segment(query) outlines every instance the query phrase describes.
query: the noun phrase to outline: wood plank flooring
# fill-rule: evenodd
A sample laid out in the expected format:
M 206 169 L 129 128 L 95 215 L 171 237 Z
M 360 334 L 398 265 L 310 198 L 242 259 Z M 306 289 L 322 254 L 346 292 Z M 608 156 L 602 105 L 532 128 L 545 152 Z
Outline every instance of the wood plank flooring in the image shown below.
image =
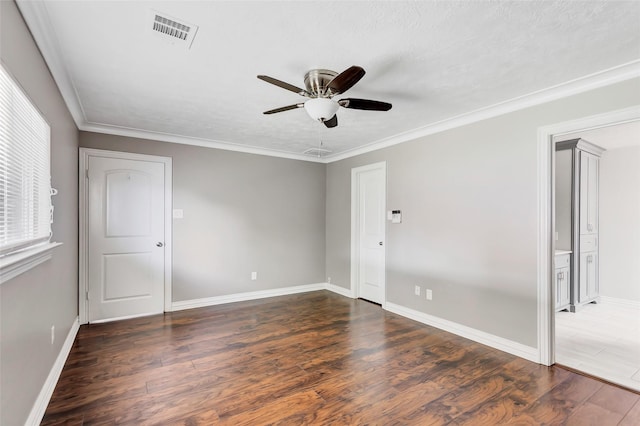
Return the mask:
M 295 425 L 487 425 L 506 424 L 529 425 L 640 425 L 640 395 L 560 368 L 541 366 L 382 310 L 379 306 L 360 300 L 353 300 L 324 291 L 216 306 L 98 325 L 82 326 L 42 422 L 46 425 L 155 425 L 253 425 L 272 424 Z

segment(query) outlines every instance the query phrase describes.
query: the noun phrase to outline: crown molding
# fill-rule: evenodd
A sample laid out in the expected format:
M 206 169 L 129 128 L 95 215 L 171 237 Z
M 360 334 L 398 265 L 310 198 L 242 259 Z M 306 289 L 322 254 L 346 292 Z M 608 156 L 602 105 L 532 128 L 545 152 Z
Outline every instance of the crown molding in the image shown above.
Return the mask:
M 440 121 L 405 132 L 347 151 L 321 158 L 315 158 L 293 153 L 249 146 L 220 141 L 182 136 L 94 123 L 83 123 L 78 126 L 80 130 L 140 138 L 248 153 L 292 159 L 327 164 L 420 138 L 520 110 L 606 86 L 631 79 L 640 77 L 640 59 L 616 67 L 595 73 L 544 89 L 521 96 L 448 119 Z
M 354 149 L 320 158 L 309 157 L 301 154 L 243 145 L 230 142 L 205 139 L 88 122 L 71 75 L 64 64 L 64 58 L 46 8 L 46 1 L 15 0 L 46 62 L 68 108 L 77 126 L 80 130 L 190 145 L 320 163 L 331 163 L 412 140 L 548 102 L 609 85 L 634 78 L 640 77 L 640 59 L 521 96 L 391 136 Z
M 634 78 L 640 77 L 640 59 L 631 62 L 556 85 L 489 106 L 392 136 L 355 149 L 325 157 L 327 163 L 333 162 L 359 155 L 430 135 L 520 110 L 588 91 Z
M 87 120 L 82 106 L 73 79 L 64 63 L 64 56 L 59 48 L 57 36 L 49 18 L 45 1 L 16 0 L 16 3 L 49 69 L 51 74 L 59 89 L 66 105 L 70 112 L 78 128 Z
M 210 148 L 260 155 L 311 162 L 322 163 L 326 163 L 326 159 L 288 152 L 237 144 L 221 141 L 172 134 L 103 124 L 93 123 L 87 123 L 78 126 L 81 131 L 91 132 L 122 136 L 172 143 Z

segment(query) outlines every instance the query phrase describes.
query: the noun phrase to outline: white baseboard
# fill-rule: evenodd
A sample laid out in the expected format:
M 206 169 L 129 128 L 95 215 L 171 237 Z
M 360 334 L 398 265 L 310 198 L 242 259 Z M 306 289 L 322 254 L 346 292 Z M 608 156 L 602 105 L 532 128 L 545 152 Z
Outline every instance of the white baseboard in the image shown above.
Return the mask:
M 538 349 L 497 336 L 469 327 L 424 313 L 399 305 L 387 302 L 385 308 L 387 310 L 394 313 L 457 335 L 491 347 L 534 362 L 539 363 L 539 356 Z
M 172 302 L 172 311 L 176 311 L 194 308 L 210 306 L 229 303 L 267 298 L 292 294 L 322 290 L 326 289 L 326 282 L 306 285 L 296 286 L 265 290 L 241 293 L 182 301 Z
M 355 297 L 351 290 L 333 284 L 325 283 L 317 283 L 313 284 L 258 291 L 232 294 L 228 295 L 172 302 L 172 311 L 177 311 L 195 308 L 211 306 L 242 301 L 246 301 L 292 294 L 322 290 L 327 290 L 349 298 Z
M 640 310 L 640 301 L 616 298 L 605 296 L 600 296 L 600 302 L 603 304 L 636 309 Z
M 326 283 L 325 285 L 325 289 L 327 290 L 338 294 L 349 298 L 355 298 L 355 296 L 354 292 L 350 289 L 346 289 L 346 288 L 335 285 L 334 284 Z
M 32 425 L 36 426 L 40 424 L 44 416 L 47 407 L 64 366 L 74 342 L 80 326 L 78 317 L 76 317 L 56 359 L 43 386 L 37 398 L 25 423 L 26 426 Z

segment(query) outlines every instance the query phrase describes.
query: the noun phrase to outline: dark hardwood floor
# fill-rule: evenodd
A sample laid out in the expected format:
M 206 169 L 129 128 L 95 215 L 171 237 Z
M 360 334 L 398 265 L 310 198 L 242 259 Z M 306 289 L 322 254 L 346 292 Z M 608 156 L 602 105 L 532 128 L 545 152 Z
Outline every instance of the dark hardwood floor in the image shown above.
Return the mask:
M 281 424 L 286 425 L 428 425 L 432 424 L 477 425 L 515 424 L 526 425 L 640 425 L 640 395 L 560 368 L 541 366 L 382 310 L 379 306 L 324 291 L 184 311 L 81 328 L 42 422 L 46 425 L 159 424 L 207 425 L 218 424 L 241 425 Z

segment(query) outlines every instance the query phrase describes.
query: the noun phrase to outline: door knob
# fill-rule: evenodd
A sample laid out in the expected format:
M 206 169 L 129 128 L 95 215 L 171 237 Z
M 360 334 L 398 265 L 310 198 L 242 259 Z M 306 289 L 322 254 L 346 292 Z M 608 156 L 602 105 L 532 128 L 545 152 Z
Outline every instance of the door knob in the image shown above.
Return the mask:
M 163 247 L 163 243 L 161 242 L 157 242 L 156 245 L 158 247 Z

